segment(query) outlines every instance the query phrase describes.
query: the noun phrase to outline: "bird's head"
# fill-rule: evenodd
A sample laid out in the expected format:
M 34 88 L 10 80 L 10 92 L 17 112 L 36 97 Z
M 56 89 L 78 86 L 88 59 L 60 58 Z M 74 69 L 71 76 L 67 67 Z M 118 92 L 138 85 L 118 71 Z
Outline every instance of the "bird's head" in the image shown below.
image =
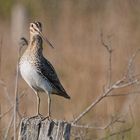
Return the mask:
M 30 34 L 34 36 L 35 35 L 40 35 L 40 34 L 42 31 L 42 24 L 39 22 L 34 22 L 30 23 Z
M 30 30 L 30 35 L 33 36 L 38 35 L 42 37 L 47 43 L 47 44 L 53 48 L 54 48 L 52 44 L 51 44 L 47 38 L 47 37 L 44 36 L 42 32 L 42 24 L 39 22 L 38 21 L 30 23 L 30 28 L 29 26 Z

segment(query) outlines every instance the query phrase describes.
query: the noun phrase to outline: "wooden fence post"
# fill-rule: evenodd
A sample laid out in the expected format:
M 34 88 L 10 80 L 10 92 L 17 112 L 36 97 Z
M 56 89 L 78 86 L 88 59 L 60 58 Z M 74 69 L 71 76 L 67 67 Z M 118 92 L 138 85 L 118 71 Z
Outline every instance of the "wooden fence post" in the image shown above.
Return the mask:
M 70 136 L 71 124 L 67 122 L 59 120 L 50 120 L 46 119 L 44 120 L 38 117 L 33 118 L 33 117 L 31 118 L 23 118 L 20 125 L 19 134 L 18 140 L 69 140 L 70 138 Z

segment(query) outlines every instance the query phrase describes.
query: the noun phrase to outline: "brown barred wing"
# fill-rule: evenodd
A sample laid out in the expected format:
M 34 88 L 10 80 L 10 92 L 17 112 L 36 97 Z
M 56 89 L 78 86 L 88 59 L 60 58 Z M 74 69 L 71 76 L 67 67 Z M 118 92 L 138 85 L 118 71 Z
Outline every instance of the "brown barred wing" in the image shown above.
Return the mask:
M 48 80 L 50 84 L 56 91 L 57 92 L 53 93 L 64 97 L 70 99 L 70 97 L 66 92 L 59 80 L 55 70 L 54 68 L 49 61 L 44 58 L 42 62 L 38 64 L 41 66 L 39 66 L 40 70 L 40 73 Z

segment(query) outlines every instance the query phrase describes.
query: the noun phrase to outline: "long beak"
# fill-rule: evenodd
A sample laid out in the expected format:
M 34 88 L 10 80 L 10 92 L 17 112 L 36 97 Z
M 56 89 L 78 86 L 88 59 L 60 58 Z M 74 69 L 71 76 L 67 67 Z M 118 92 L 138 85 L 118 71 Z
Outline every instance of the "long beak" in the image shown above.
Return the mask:
M 50 47 L 54 48 L 54 47 L 49 41 L 46 36 L 45 38 L 42 32 L 39 32 L 41 36 L 46 42 Z

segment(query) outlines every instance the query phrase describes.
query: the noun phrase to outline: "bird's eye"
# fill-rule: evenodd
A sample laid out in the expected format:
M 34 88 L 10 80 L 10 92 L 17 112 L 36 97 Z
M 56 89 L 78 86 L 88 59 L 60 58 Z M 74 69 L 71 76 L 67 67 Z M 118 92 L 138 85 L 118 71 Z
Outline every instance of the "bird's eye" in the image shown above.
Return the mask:
M 31 27 L 33 27 L 33 24 L 31 24 Z

